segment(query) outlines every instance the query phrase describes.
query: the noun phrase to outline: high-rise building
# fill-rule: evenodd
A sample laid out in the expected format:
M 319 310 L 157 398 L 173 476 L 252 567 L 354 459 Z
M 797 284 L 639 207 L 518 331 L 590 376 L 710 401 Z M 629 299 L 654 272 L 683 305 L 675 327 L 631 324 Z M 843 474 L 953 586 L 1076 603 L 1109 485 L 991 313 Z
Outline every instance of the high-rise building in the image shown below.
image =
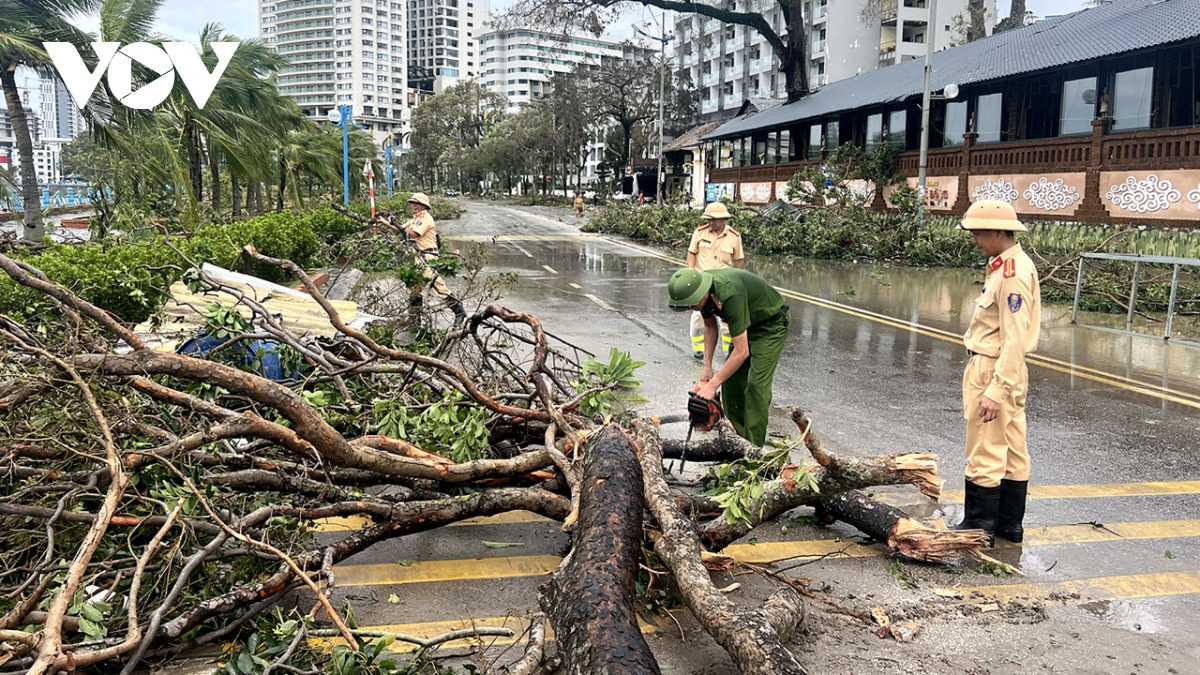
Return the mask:
M 366 127 L 380 144 L 390 135 L 402 140 L 407 129 L 410 108 L 415 105 L 417 94 L 408 89 L 405 50 L 406 7 L 404 0 L 259 0 L 259 22 L 261 37 L 291 62 L 279 72 L 278 81 L 281 92 L 294 100 L 307 116 L 324 121 L 330 110 L 342 105 L 352 106 L 355 123 Z
M 72 139 L 85 129 L 84 120 L 65 85 L 56 77 L 42 77 L 39 84 L 40 102 L 39 111 L 40 133 L 43 138 Z
M 408 31 L 409 85 L 439 93 L 461 80 L 475 78 L 480 70 L 480 39 L 484 23 L 489 20 L 490 0 L 408 0 Z
M 808 26 L 809 84 L 812 90 L 831 82 L 925 55 L 930 20 L 927 0 L 877 0 L 877 4 L 847 1 L 807 0 L 803 11 Z M 727 24 L 695 14 L 678 14 L 675 22 L 676 68 L 687 71 L 699 90 L 702 121 L 718 121 L 734 115 L 748 99 L 780 99 L 786 97 L 786 82 L 770 44 L 756 31 L 746 26 Z M 935 48 L 941 49 L 962 41 L 967 18 L 968 0 L 940 0 L 933 26 L 936 38 Z M 727 0 L 727 5 L 737 10 L 760 12 L 776 33 L 787 33 L 780 5 L 766 0 Z M 989 35 L 994 25 L 996 13 L 995 0 L 985 0 L 985 23 Z
M 481 86 L 506 98 L 509 112 L 549 94 L 552 90 L 551 78 L 559 74 L 597 69 L 610 62 L 645 64 L 657 51 L 610 37 L 595 38 L 588 36 L 554 34 L 526 28 L 513 28 L 485 33 L 480 38 L 482 62 L 479 77 Z M 596 179 L 598 166 L 604 158 L 604 137 L 602 126 L 598 124 L 588 149 L 582 176 L 583 181 L 590 184 Z
M 554 75 L 568 73 L 581 65 L 586 68 L 598 68 L 610 61 L 624 61 L 630 63 L 644 63 L 657 51 L 609 37 L 598 38 L 560 35 L 522 28 L 487 32 L 480 37 L 482 62 L 479 77 L 481 86 L 508 98 L 508 108 L 513 109 L 551 92 L 551 79 Z

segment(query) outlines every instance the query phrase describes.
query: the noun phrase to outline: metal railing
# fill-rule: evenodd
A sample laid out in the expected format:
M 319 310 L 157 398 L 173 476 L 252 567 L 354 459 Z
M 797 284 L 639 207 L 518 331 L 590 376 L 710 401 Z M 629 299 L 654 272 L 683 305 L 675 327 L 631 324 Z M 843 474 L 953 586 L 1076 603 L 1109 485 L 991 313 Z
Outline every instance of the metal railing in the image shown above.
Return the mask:
M 1124 334 L 1147 337 L 1157 336 L 1136 332 L 1132 328 L 1136 307 L 1139 282 L 1143 263 L 1152 264 L 1170 265 L 1173 269 L 1163 340 L 1170 341 L 1181 270 L 1184 266 L 1200 268 L 1200 259 L 1134 254 L 1104 253 L 1082 253 L 1080 258 L 1071 318 L 1072 323 L 1086 327 Z M 1089 259 L 1134 262 L 1134 267 L 1125 330 L 1106 327 L 1078 324 L 1077 320 L 1082 292 L 1085 263 Z M 1200 343 L 1176 339 L 1174 343 L 1200 347 Z

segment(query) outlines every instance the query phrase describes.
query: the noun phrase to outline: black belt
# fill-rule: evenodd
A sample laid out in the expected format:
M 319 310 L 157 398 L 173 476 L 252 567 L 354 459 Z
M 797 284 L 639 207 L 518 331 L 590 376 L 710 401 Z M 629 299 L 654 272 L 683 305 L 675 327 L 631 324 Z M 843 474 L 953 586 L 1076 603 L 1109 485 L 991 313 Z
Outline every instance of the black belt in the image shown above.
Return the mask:
M 987 358 L 999 358 L 997 357 L 993 357 L 989 355 L 976 352 L 968 349 L 967 353 L 969 357 L 980 356 L 984 356 Z
M 790 310 L 788 305 L 784 304 L 779 311 L 775 314 L 756 325 L 764 325 L 781 319 L 787 316 Z

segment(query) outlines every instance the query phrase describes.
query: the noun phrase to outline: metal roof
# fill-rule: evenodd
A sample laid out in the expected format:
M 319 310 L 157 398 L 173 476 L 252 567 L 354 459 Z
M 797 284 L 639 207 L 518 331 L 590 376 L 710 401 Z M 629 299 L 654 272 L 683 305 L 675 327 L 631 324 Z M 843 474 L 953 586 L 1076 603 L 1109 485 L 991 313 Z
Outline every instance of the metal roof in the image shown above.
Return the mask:
M 967 44 L 934 53 L 931 86 L 935 92 L 950 84 L 967 85 L 1062 66 L 1200 37 L 1200 0 L 1114 0 L 1110 3 L 1087 8 L 1064 16 L 1047 19 L 1019 29 L 1004 32 Z M 903 100 L 923 92 L 924 58 L 920 58 L 834 82 L 798 101 L 733 120 L 704 138 L 708 140 L 741 136 L 755 130 L 779 126 L 832 113 Z

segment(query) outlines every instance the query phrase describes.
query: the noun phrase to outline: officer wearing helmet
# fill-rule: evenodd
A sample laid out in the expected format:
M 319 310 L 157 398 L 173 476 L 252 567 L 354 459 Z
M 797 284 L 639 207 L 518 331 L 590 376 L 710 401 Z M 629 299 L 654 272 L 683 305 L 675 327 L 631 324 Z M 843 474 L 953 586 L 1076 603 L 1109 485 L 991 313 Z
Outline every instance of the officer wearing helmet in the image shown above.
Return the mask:
M 745 264 L 744 255 L 740 233 L 725 224 L 731 216 L 725 204 L 721 202 L 713 202 L 706 207 L 702 216 L 707 222 L 696 229 L 693 234 L 688 248 L 687 261 L 688 267 L 700 271 L 733 267 L 743 269 Z M 704 323 L 700 312 L 693 312 L 691 316 L 691 328 L 690 335 L 694 358 L 701 361 L 704 357 Z M 722 346 L 727 352 L 732 345 L 727 324 L 721 323 Z
M 1026 440 L 1025 406 L 1028 381 L 1026 355 L 1036 350 L 1040 333 L 1041 300 L 1038 274 L 1033 262 L 1015 239 L 1015 233 L 1026 231 L 1010 203 L 989 199 L 975 203 L 968 210 L 958 228 L 970 232 L 977 248 L 988 257 L 986 280 L 963 340 L 969 357 L 962 384 L 967 458 L 964 519 L 956 529 L 979 528 L 1013 542 L 1021 542 L 1030 463 Z
M 676 311 L 694 310 L 701 313 L 704 323 L 704 367 L 698 394 L 705 399 L 715 399 L 719 387 L 725 412 L 739 435 L 758 446 L 765 444 L 772 392 L 773 377 L 787 336 L 790 323 L 787 306 L 778 292 L 764 279 L 742 269 L 725 268 L 706 271 L 684 268 L 674 273 L 668 284 L 669 306 Z M 718 318 L 728 325 L 733 348 L 722 367 L 714 374 L 711 364 L 718 340 Z
M 414 213 L 413 218 L 402 226 L 404 232 L 415 244 L 418 250 L 416 261 L 421 268 L 423 277 L 427 280 L 436 295 L 443 299 L 455 314 L 455 323 L 461 323 L 467 318 L 461 301 L 451 294 L 442 277 L 427 264 L 440 256 L 439 240 L 434 219 L 429 211 L 431 205 L 428 196 L 419 192 L 414 194 L 407 200 Z M 415 289 L 411 295 L 411 304 L 415 307 L 422 305 L 421 289 Z

